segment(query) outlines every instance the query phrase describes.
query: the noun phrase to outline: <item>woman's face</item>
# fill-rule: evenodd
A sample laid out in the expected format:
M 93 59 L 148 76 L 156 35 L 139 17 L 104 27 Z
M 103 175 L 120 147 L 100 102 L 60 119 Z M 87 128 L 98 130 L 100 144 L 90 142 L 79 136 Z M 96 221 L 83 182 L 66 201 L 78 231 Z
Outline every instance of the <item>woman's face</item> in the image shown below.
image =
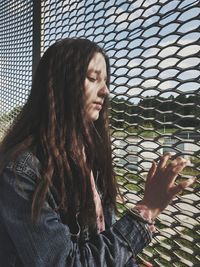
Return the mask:
M 88 66 L 86 78 L 84 84 L 84 95 L 85 99 L 84 108 L 85 115 L 87 120 L 92 121 L 94 121 L 98 119 L 105 97 L 109 94 L 109 91 L 106 85 L 107 76 L 106 63 L 104 58 L 102 54 L 100 53 L 95 53 Z

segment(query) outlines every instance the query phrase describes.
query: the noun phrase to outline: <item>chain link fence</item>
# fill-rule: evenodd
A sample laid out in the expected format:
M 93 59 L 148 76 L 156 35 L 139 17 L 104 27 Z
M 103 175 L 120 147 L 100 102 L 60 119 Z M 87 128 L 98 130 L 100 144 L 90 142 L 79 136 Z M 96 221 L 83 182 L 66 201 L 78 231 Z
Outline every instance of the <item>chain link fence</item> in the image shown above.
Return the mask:
M 111 128 L 114 166 L 119 184 L 125 199 L 126 205 L 119 203 L 119 209 L 123 212 L 127 206 L 134 204 L 142 198 L 145 178 L 152 160 L 156 160 L 164 153 L 169 151 L 183 156 L 191 161 L 191 165 L 185 169 L 179 180 L 186 179 L 192 176 L 199 177 L 200 165 L 200 101 L 199 78 L 200 74 L 199 41 L 200 37 L 199 26 L 200 1 L 188 0 L 139 0 L 135 1 L 129 0 L 90 0 L 68 1 L 42 0 L 41 5 L 41 10 L 35 9 L 38 14 L 34 14 L 38 20 L 41 31 L 41 55 L 56 40 L 66 37 L 84 37 L 96 42 L 105 49 L 111 60 L 111 91 L 110 95 L 111 107 Z M 33 38 L 37 33 L 33 34 L 33 11 L 34 5 L 31 1 L 7 0 L 0 3 L 0 133 L 1 137 L 25 101 L 30 90 L 32 75 L 32 59 L 34 55 Z M 157 220 L 157 232 L 151 244 L 139 257 L 146 260 L 154 266 L 175 266 L 179 267 L 192 266 L 200 266 L 199 243 L 199 212 L 200 206 L 199 181 L 192 188 L 183 191 Z

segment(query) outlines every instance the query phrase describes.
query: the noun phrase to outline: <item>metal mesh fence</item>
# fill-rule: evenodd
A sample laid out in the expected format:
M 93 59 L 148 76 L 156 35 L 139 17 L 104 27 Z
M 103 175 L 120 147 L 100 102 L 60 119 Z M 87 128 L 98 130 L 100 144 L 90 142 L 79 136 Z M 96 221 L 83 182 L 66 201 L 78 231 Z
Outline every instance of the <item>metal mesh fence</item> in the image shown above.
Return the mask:
M 63 1 L 48 0 L 42 1 L 41 14 L 41 54 L 56 40 L 66 37 L 85 37 L 96 42 L 106 50 L 111 60 L 111 127 L 114 165 L 120 187 L 128 206 L 137 202 L 142 197 L 145 178 L 151 162 L 164 153 L 170 151 L 190 159 L 192 165 L 186 168 L 179 179 L 187 179 L 192 176 L 199 175 L 200 165 L 200 126 L 199 53 L 199 20 L 200 2 L 191 0 L 139 0 L 135 1 L 115 0 L 106 1 L 99 0 Z M 199 182 L 191 189 L 187 189 L 179 196 L 174 201 L 163 214 L 159 216 L 156 224 L 158 230 L 151 245 L 141 254 L 141 258 L 148 260 L 155 266 L 200 266 L 199 253 Z M 17 106 L 16 98 L 22 103 L 30 83 L 31 47 L 31 4 L 27 1 L 4 1 L 8 4 L 0 4 L 0 30 L 1 37 L 0 53 L 1 61 L 0 78 L 1 86 L 0 93 L 2 114 L 7 112 L 8 108 Z M 19 3 L 24 7 L 23 16 L 21 11 L 12 13 L 12 3 Z M 15 28 L 13 35 L 9 34 L 17 20 L 20 24 L 19 35 Z M 119 203 L 119 207 L 123 213 L 125 206 Z M 5 131 L 1 126 L 0 131 Z M 16 44 L 20 47 L 15 49 Z M 9 118 L 16 114 L 12 113 Z
M 19 111 L 22 105 L 24 104 L 30 89 L 30 86 L 32 78 L 32 10 L 32 1 L 11 0 L 13 1 L 0 1 L 0 139 L 5 132 L 5 131 Z

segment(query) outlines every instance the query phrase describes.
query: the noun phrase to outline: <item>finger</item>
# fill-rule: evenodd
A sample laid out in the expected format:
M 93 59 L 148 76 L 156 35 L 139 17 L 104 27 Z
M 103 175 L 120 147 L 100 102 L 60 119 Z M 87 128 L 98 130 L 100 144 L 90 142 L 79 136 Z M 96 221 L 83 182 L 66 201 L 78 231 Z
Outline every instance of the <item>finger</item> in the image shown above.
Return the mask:
M 161 158 L 158 164 L 158 168 L 162 168 L 166 167 L 167 160 L 168 161 L 171 157 L 171 153 L 167 153 L 162 157 Z
M 177 185 L 170 189 L 170 195 L 173 197 L 178 194 L 186 188 L 192 185 L 196 181 L 196 177 L 193 177 L 185 181 L 181 182 Z
M 186 162 L 183 162 L 179 163 L 179 164 L 172 168 L 172 172 L 176 174 L 178 174 L 186 167 L 187 163 Z
M 149 170 L 147 177 L 147 182 L 149 182 L 152 178 L 154 175 L 157 168 L 157 165 L 155 161 L 153 161 L 150 169 Z
M 178 157 L 169 164 L 168 165 L 166 169 L 169 174 L 173 180 L 186 166 L 188 161 L 185 159 L 181 157 Z
M 184 162 L 185 163 L 189 161 L 184 158 L 180 156 L 177 157 L 173 160 L 173 161 L 177 163 L 178 164 L 180 164 Z
M 176 165 L 180 165 L 178 164 L 183 165 L 181 164 L 186 163 L 189 161 L 184 158 L 179 156 L 175 158 L 169 165 L 175 166 Z

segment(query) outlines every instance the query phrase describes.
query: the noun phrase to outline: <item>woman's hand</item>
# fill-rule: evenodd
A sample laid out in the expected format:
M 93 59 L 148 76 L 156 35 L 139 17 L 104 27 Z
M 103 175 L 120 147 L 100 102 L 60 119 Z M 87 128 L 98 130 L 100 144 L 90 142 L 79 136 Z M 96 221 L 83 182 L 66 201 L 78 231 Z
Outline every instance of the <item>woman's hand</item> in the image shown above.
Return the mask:
M 186 159 L 179 157 L 173 160 L 167 165 L 167 161 L 171 158 L 171 154 L 167 152 L 160 160 L 157 165 L 154 161 L 149 171 L 147 176 L 147 180 L 145 186 L 144 197 L 142 201 L 136 206 L 139 209 L 144 209 L 149 211 L 148 217 L 153 220 L 164 210 L 174 197 L 184 189 L 189 186 L 193 184 L 196 178 L 191 178 L 185 181 L 175 184 L 175 181 L 179 173 L 185 168 L 188 163 Z

